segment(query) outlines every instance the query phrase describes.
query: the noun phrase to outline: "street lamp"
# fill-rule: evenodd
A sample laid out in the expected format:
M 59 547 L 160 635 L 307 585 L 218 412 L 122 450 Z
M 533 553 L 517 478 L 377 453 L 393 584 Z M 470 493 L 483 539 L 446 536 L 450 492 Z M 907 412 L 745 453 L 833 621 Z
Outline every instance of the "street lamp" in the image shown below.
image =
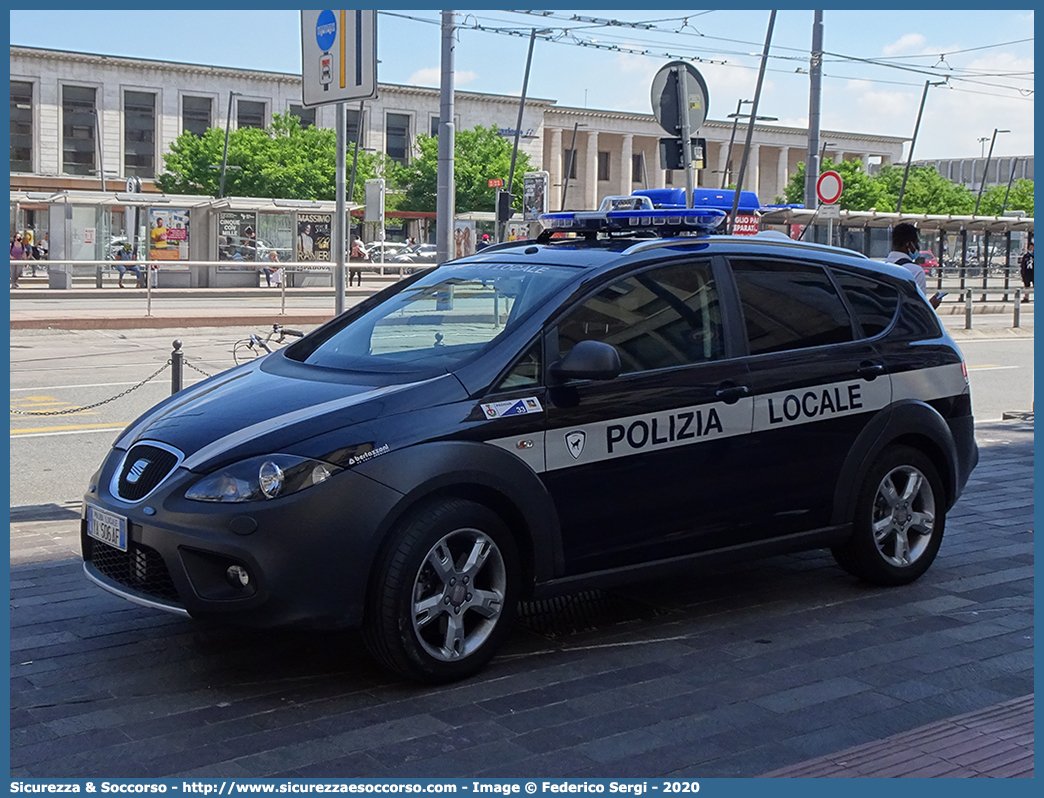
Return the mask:
M 980 152 L 980 157 L 985 157 L 985 142 L 989 141 L 991 137 L 985 136 L 987 137 L 981 137 L 976 140 L 980 143 L 981 147 Z
M 233 97 L 242 93 L 229 90 L 229 95 L 224 148 L 220 177 L 218 198 L 223 198 L 224 194 L 225 178 L 227 163 L 227 158 L 231 118 Z
M 900 213 L 906 184 L 913 159 L 913 154 L 914 150 L 927 94 L 930 86 L 945 85 L 946 81 L 934 82 L 926 81 L 923 91 L 909 152 L 902 182 L 898 197 L 896 213 Z
M 985 185 L 990 161 L 992 157 L 994 146 L 998 133 L 1009 133 L 1012 131 L 1005 129 L 994 129 L 989 150 L 986 159 L 981 183 L 977 198 L 975 209 L 972 215 L 978 215 L 978 211 Z
M 740 108 L 743 104 L 752 104 L 753 100 L 740 100 L 735 113 L 729 114 L 727 118 L 733 118 L 733 124 L 726 160 L 726 167 L 723 173 L 722 189 L 726 189 L 728 179 L 731 178 L 732 166 L 731 158 L 738 122 L 740 118 L 749 118 L 750 115 L 741 113 Z M 753 121 L 778 121 L 778 118 L 773 116 L 759 116 L 755 117 Z

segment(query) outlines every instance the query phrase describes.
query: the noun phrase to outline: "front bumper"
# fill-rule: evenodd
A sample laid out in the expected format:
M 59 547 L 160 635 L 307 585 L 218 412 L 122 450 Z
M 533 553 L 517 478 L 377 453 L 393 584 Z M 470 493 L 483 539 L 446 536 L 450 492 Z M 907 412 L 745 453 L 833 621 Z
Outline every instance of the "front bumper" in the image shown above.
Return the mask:
M 109 591 L 140 604 L 201 619 L 209 618 L 258 627 L 299 625 L 330 628 L 356 626 L 361 622 L 369 574 L 389 517 L 401 494 L 347 469 L 321 484 L 275 500 L 233 504 L 188 501 L 182 494 L 199 476 L 180 468 L 142 502 L 128 503 L 109 493 L 110 478 L 120 458 L 115 452 L 106 463 L 86 496 L 81 525 L 81 546 L 87 578 Z M 86 503 L 127 518 L 127 552 L 122 551 L 87 536 Z M 246 586 L 228 577 L 229 566 L 238 566 L 250 576 Z

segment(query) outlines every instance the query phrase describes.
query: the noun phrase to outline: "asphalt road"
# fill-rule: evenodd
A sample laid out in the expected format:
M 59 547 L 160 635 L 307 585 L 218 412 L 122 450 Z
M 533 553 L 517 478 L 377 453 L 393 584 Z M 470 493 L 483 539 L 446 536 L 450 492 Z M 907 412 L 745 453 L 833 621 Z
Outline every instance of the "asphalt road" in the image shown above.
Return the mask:
M 59 503 L 78 499 L 120 429 L 171 393 L 170 369 L 166 366 L 175 339 L 181 340 L 187 364 L 183 379 L 187 385 L 233 366 L 233 345 L 251 331 L 231 328 L 200 328 L 191 330 L 99 331 L 18 330 L 11 331 L 11 508 Z M 981 331 L 982 337 L 966 337 L 959 340 L 968 363 L 976 418 L 981 421 L 1000 419 L 1005 412 L 1027 412 L 1033 409 L 1033 337 L 1004 337 L 999 329 L 997 337 Z

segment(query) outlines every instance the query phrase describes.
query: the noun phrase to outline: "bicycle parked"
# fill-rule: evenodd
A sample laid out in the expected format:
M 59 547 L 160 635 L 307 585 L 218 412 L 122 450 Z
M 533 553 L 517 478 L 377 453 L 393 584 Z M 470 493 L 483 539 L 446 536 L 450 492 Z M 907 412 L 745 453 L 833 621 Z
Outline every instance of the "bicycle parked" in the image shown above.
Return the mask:
M 303 332 L 276 323 L 272 325 L 272 330 L 263 337 L 256 334 L 251 334 L 245 339 L 238 341 L 234 344 L 232 352 L 234 361 L 238 365 L 248 360 L 269 354 L 273 351 L 272 345 L 284 345 L 288 338 L 300 338 L 304 336 Z

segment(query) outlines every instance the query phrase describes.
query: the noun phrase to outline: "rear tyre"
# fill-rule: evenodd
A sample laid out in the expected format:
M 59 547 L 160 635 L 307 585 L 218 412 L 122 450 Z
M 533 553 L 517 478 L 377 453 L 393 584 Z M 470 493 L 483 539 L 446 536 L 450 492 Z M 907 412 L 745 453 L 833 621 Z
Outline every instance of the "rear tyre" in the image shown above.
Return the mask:
M 868 471 L 857 498 L 852 535 L 846 543 L 831 550 L 841 568 L 866 581 L 881 585 L 898 585 L 910 583 L 927 571 L 939 551 L 945 525 L 944 492 L 937 470 L 927 456 L 912 447 L 895 445 L 887 448 L 876 459 Z
M 363 631 L 368 650 L 381 664 L 407 677 L 429 683 L 451 682 L 474 674 L 487 664 L 512 628 L 519 595 L 520 574 L 516 541 L 500 517 L 483 505 L 460 499 L 447 499 L 423 506 L 398 524 L 375 568 Z

